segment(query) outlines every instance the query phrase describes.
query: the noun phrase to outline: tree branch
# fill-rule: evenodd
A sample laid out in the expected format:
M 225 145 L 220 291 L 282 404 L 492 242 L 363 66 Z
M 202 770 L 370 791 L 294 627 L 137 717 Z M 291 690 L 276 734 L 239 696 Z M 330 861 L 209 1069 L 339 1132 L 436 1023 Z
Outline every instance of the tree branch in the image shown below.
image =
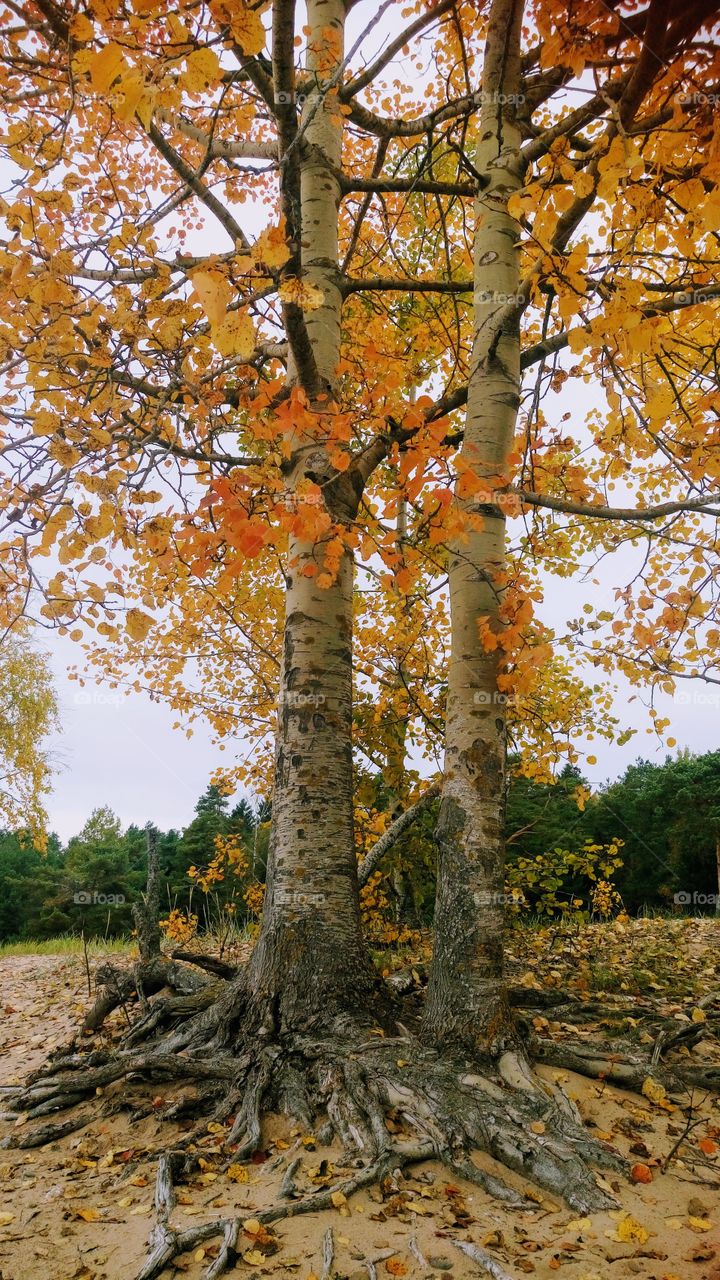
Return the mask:
M 407 809 L 396 818 L 374 844 L 365 856 L 358 869 L 358 880 L 361 888 L 365 885 L 380 860 L 404 832 L 415 820 L 419 815 L 438 795 L 440 791 L 440 783 L 435 783 L 422 795 L 418 801 Z
M 214 214 L 234 243 L 239 243 L 246 252 L 250 252 L 251 246 L 242 229 L 228 210 L 209 189 L 195 170 L 187 163 L 164 137 L 155 124 L 150 124 L 147 133 L 157 149 L 174 171 L 198 197 L 207 208 Z

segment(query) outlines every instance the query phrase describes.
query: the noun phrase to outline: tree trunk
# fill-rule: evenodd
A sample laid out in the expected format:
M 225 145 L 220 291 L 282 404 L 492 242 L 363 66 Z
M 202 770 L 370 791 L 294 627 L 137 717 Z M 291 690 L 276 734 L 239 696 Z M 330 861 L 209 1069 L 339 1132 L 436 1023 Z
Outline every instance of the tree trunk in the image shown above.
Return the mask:
M 495 1055 L 513 1036 L 503 977 L 504 889 L 504 815 L 506 736 L 504 699 L 498 696 L 498 672 L 501 659 L 503 580 L 506 560 L 504 512 L 493 491 L 507 482 L 520 390 L 519 319 L 510 309 L 519 289 L 518 226 L 507 210 L 508 198 L 522 186 L 520 135 L 514 119 L 520 84 L 520 35 L 523 0 L 493 0 L 483 69 L 483 102 L 475 165 L 485 181 L 476 201 L 474 342 L 461 461 L 482 481 L 471 497 L 456 495 L 466 519 L 466 530 L 450 547 L 449 568 L 452 638 L 448 680 L 445 773 L 437 837 L 439 853 L 434 949 L 425 1018 L 425 1035 L 435 1042 Z M 481 618 L 489 639 L 485 643 L 479 631 Z
M 361 935 L 352 799 L 352 667 L 353 561 L 346 551 L 331 586 L 317 586 L 317 573 L 323 569 L 323 545 L 312 538 L 292 537 L 288 550 L 285 632 L 276 746 L 276 764 L 266 896 L 260 937 L 252 958 L 250 971 L 255 993 L 275 1001 L 278 1024 L 290 1027 L 362 1008 L 372 984 L 372 970 Z M 303 110 L 304 146 L 300 180 L 303 278 L 322 290 L 324 304 L 303 316 L 320 378 L 332 390 L 339 358 L 341 297 L 337 284 L 337 215 L 340 191 L 332 171 L 340 168 L 342 118 L 330 95 L 312 89 Z M 323 487 L 324 501 L 334 521 L 341 523 L 354 517 L 359 495 L 335 476 L 319 431 L 295 431 L 287 485 L 293 495 L 308 475 Z M 307 73 L 326 85 L 343 60 L 343 0 L 311 0 L 307 7 L 308 37 Z M 330 406 L 326 397 L 315 404 L 318 428 Z
M 160 908 L 160 872 L 157 833 L 149 822 L 146 828 L 147 856 L 147 868 L 146 889 L 143 901 L 134 904 L 133 915 L 137 935 L 141 964 L 149 964 L 159 958 L 161 953 Z

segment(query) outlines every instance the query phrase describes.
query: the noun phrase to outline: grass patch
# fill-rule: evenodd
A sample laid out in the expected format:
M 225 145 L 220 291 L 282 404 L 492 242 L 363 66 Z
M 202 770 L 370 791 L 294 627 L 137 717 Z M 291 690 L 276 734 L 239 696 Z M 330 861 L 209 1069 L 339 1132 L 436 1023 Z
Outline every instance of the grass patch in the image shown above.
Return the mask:
M 29 939 L 13 942 L 0 943 L 0 959 L 4 956 L 58 955 L 82 955 L 84 950 L 83 940 L 80 936 L 73 934 L 65 934 L 53 938 L 38 940 Z M 89 955 L 108 954 L 120 954 L 128 952 L 134 944 L 130 938 L 105 939 L 97 937 L 87 940 L 87 947 Z

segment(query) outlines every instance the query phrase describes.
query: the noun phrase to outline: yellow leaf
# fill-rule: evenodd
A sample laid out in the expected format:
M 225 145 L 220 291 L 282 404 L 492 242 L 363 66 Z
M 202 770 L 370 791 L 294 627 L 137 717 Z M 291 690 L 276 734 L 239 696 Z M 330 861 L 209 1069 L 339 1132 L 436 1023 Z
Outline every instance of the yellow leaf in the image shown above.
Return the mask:
M 283 229 L 280 227 L 270 226 L 259 235 L 252 247 L 252 257 L 254 261 L 260 262 L 273 269 L 283 266 L 290 256 Z
M 248 1170 L 239 1164 L 231 1164 L 227 1169 L 226 1174 L 229 1179 L 237 1183 L 248 1183 L 250 1179 Z
M 630 1243 L 637 1242 L 644 1245 L 649 1239 L 649 1233 L 646 1228 L 635 1219 L 628 1215 L 617 1225 L 616 1236 L 617 1240 L 626 1243 Z
M 324 300 L 324 295 L 321 289 L 305 280 L 294 277 L 290 277 L 281 284 L 278 292 L 282 301 L 289 304 L 294 304 L 305 310 L 311 311 L 322 307 Z
M 688 1220 L 688 1225 L 694 1230 L 698 1232 L 705 1232 L 711 1230 L 713 1225 L 710 1219 L 691 1216 Z
M 666 1092 L 664 1086 L 650 1076 L 644 1080 L 642 1087 L 642 1094 L 652 1102 L 658 1105 L 666 1102 Z
M 219 60 L 214 51 L 208 48 L 195 50 L 188 58 L 185 71 L 181 78 L 181 83 L 190 93 L 198 93 L 203 91 L 210 85 L 216 85 L 220 83 L 222 76 L 222 72 Z
M 247 7 L 243 4 L 230 3 L 226 7 L 230 9 L 230 24 L 233 37 L 241 47 L 245 54 L 252 55 L 260 53 L 265 46 L 266 34 L 259 13 Z
M 262 1230 L 262 1225 L 258 1219 L 251 1218 L 243 1221 L 243 1230 L 250 1235 L 256 1235 Z
M 96 1208 L 87 1208 L 85 1209 L 78 1209 L 76 1212 L 78 1217 L 87 1222 L 93 1222 L 101 1220 L 101 1213 Z
M 264 1256 L 259 1250 L 250 1250 L 242 1255 L 245 1262 L 252 1266 L 260 1266 L 264 1261 Z
M 153 618 L 140 609 L 135 608 L 131 608 L 126 615 L 126 629 L 128 633 L 133 640 L 141 641 L 145 639 L 153 623 Z
M 582 172 L 575 175 L 572 180 L 573 191 L 577 197 L 584 198 L 592 193 L 594 186 L 594 179 L 592 175 L 586 172 Z
M 119 119 L 129 123 L 136 115 L 147 129 L 153 114 L 153 95 L 148 92 L 143 76 L 138 72 L 123 77 L 117 88 L 116 100 L 114 105 L 115 113 Z
M 331 1194 L 331 1201 L 334 1207 L 340 1208 L 348 1202 L 343 1192 L 336 1191 Z
M 9 1212 L 0 1212 L 0 1225 L 7 1225 L 14 1220 L 16 1214 Z
M 706 1015 L 702 1009 L 696 1006 L 691 1013 L 691 1019 L 693 1023 L 703 1023 L 707 1020 Z
M 544 1134 L 546 1130 L 545 1122 L 541 1121 L 535 1121 L 530 1124 L 531 1131 L 537 1134 Z
M 225 317 L 227 307 L 232 295 L 232 290 L 226 278 L 218 272 L 201 270 L 195 272 L 191 277 L 194 290 L 209 320 L 212 325 L 220 325 Z
M 95 34 L 93 24 L 87 16 L 83 14 L 77 14 L 73 16 L 69 26 L 70 35 L 75 42 L 82 42 L 92 40 Z
M 220 354 L 226 357 L 234 357 L 240 360 L 249 360 L 253 354 L 255 347 L 255 333 L 253 323 L 247 314 L 239 311 L 235 311 L 227 314 L 220 324 L 212 324 L 212 340 Z
M 120 46 L 115 43 L 109 43 L 96 55 L 89 62 L 90 77 L 93 88 L 99 93 L 107 93 L 115 81 L 127 67 L 123 51 Z

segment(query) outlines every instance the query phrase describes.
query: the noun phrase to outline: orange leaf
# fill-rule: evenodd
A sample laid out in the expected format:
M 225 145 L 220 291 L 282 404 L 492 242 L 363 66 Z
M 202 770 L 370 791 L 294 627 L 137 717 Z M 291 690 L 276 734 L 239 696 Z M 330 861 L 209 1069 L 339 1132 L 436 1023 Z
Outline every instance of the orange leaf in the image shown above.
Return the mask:
M 396 1276 L 405 1276 L 407 1273 L 407 1266 L 399 1259 L 391 1258 L 386 1261 L 385 1266 L 386 1271 L 391 1275 Z
M 632 1181 L 636 1183 L 651 1183 L 653 1180 L 653 1175 L 651 1170 L 645 1163 L 635 1163 L 630 1170 L 630 1176 Z

